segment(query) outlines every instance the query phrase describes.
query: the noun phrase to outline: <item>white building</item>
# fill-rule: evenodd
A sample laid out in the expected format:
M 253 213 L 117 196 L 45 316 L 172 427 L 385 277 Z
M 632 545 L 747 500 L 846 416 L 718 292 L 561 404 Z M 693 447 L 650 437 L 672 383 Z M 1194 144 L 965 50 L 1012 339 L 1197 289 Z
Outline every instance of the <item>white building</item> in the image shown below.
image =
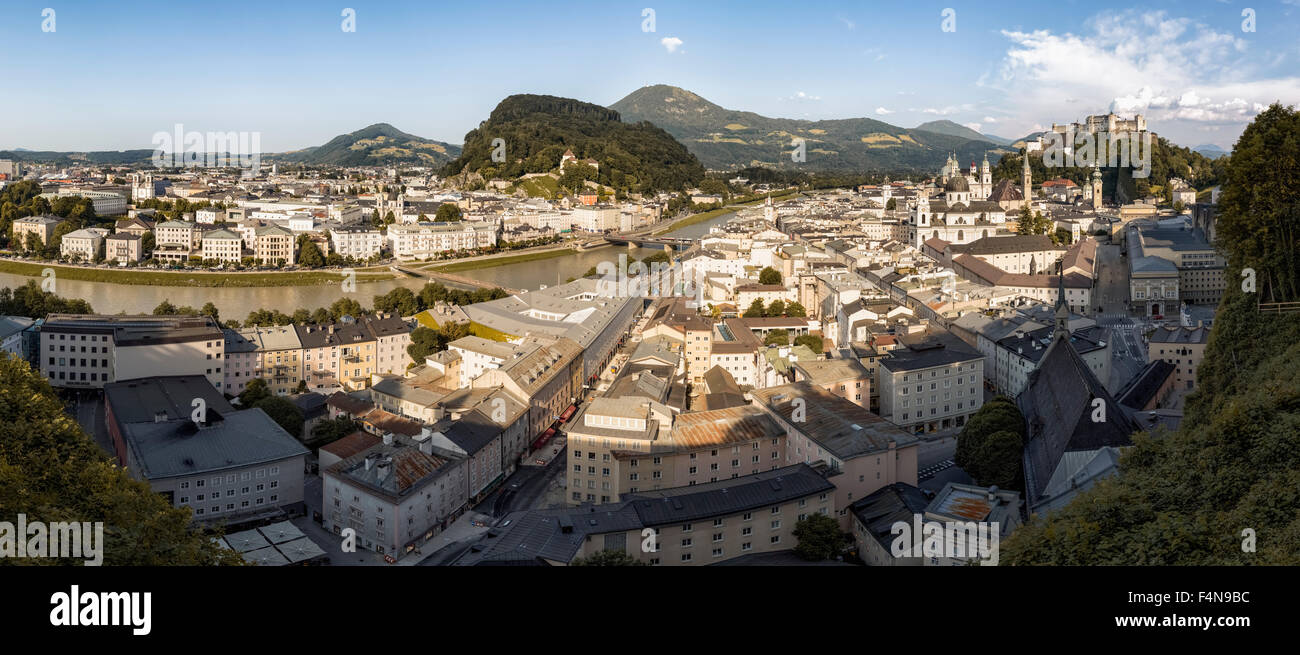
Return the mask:
M 394 256 L 400 259 L 422 259 L 440 253 L 491 247 L 497 243 L 499 228 L 494 224 L 484 222 L 460 221 L 405 224 L 395 224 L 388 227 L 388 238 Z
M 380 230 L 368 225 L 353 225 L 330 230 L 331 244 L 335 252 L 344 257 L 351 257 L 359 260 L 363 260 L 381 255 L 384 249 L 385 239 Z

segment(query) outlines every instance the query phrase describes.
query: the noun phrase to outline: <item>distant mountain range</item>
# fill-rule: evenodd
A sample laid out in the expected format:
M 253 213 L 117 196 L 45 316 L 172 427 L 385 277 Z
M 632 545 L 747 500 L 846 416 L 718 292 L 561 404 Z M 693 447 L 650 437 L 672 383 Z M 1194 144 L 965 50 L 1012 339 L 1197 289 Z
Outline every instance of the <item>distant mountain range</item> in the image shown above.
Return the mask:
M 337 136 L 323 145 L 290 152 L 264 156 L 267 160 L 301 163 L 311 165 L 354 166 L 386 166 L 400 164 L 408 164 L 430 166 L 442 166 L 461 155 L 460 146 L 432 140 L 405 133 L 386 123 L 378 123 L 350 133 Z
M 756 166 L 786 168 L 806 166 L 810 170 L 853 171 L 891 169 L 938 170 L 952 153 L 962 165 L 982 159 L 987 154 L 992 164 L 1013 149 L 948 120 L 925 124 L 936 129 L 908 129 L 870 118 L 857 118 L 815 121 L 767 117 L 755 113 L 723 108 L 689 91 L 664 84 L 640 88 L 609 107 L 619 112 L 625 122 L 649 121 L 676 137 L 710 169 L 732 169 Z M 793 138 L 805 139 L 806 161 L 797 165 L 791 158 Z
M 955 136 L 972 140 L 979 140 L 988 141 L 1000 145 L 1010 145 L 1014 140 L 995 136 L 978 132 L 970 128 L 948 120 L 935 120 L 918 125 L 914 129 L 924 131 Z
M 1201 154 L 1209 158 L 1213 159 L 1230 154 L 1231 153 L 1213 144 L 1202 144 L 1192 148 L 1193 151 Z

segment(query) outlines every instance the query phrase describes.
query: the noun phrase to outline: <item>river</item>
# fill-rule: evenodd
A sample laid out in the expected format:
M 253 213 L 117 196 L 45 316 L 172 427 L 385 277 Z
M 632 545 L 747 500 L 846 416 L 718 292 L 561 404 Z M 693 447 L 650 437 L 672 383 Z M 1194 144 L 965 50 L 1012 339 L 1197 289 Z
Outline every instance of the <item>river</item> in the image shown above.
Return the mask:
M 165 299 L 178 307 L 187 305 L 197 308 L 211 301 L 217 308 L 222 318 L 242 320 L 252 311 L 265 308 L 291 313 L 298 308 L 312 309 L 327 306 L 344 295 L 339 285 L 268 287 L 177 287 L 115 284 L 100 282 L 58 280 L 54 291 L 60 296 L 87 300 L 97 312 L 108 314 L 125 313 L 149 313 Z M 616 261 L 621 253 L 640 259 L 657 251 L 652 249 L 609 246 L 565 256 L 460 272 L 460 275 L 511 288 L 531 289 L 563 283 L 570 277 L 578 277 L 602 261 Z M 364 306 L 371 307 L 374 295 L 382 295 L 401 285 L 417 292 L 429 279 L 404 278 L 357 284 L 353 297 Z M 726 214 L 702 223 L 670 232 L 670 236 L 697 237 L 707 233 L 709 227 L 726 221 L 732 215 Z M 36 278 L 0 273 L 0 287 L 16 287 Z

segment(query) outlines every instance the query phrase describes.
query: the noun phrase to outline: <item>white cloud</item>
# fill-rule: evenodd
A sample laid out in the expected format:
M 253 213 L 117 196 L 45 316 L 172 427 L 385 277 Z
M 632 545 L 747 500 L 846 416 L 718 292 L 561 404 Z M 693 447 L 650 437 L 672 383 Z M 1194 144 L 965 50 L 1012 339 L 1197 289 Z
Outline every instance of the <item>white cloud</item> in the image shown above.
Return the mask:
M 793 95 L 783 100 L 804 101 L 820 101 L 822 97 L 808 94 L 803 91 L 798 91 Z
M 846 29 L 853 30 L 856 28 L 856 24 L 851 20 L 844 17 L 840 16 L 836 18 L 848 28 Z
M 894 113 L 893 111 L 881 106 L 875 110 L 876 114 L 881 115 L 886 115 Z
M 981 124 L 978 122 L 972 122 L 968 123 L 965 123 L 964 126 L 974 131 L 979 132 L 981 131 Z
M 1126 115 L 1142 112 L 1152 129 L 1176 140 L 1192 135 L 1204 122 L 1232 126 L 1235 133 L 1269 102 L 1300 103 L 1300 77 L 1262 78 L 1256 72 L 1264 62 L 1250 56 L 1247 42 L 1229 30 L 1221 31 L 1188 18 L 1171 17 L 1163 11 L 1142 13 L 1131 11 L 1096 16 L 1085 23 L 1084 34 L 1056 33 L 1047 30 L 1001 32 L 1011 42 L 998 74 L 988 84 L 1016 101 L 1007 108 L 1011 125 L 1027 128 L 1036 120 L 1066 122 L 1109 110 Z
M 996 118 L 990 116 L 986 116 L 983 118 L 983 122 L 988 123 L 996 123 L 998 122 Z
M 677 50 L 683 43 L 681 39 L 674 37 L 663 37 L 660 42 L 666 49 L 669 54 L 676 52 Z

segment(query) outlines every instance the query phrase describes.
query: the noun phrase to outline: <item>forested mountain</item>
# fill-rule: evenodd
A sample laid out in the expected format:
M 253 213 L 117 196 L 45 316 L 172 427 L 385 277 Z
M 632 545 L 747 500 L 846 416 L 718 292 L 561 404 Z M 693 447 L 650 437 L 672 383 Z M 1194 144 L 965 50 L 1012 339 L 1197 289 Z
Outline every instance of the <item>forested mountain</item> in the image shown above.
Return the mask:
M 620 190 L 639 192 L 666 190 L 675 191 L 699 182 L 704 177 L 704 168 L 694 156 L 668 133 L 652 124 L 623 122 L 618 111 L 573 99 L 539 95 L 515 95 L 505 98 L 478 128 L 467 133 L 462 155 L 445 167 L 444 174 L 477 173 L 488 179 L 497 178 L 514 179 L 529 173 L 548 173 L 556 170 L 566 150 L 571 150 L 579 160 L 593 159 L 598 164 L 588 174 L 593 181 Z M 493 162 L 494 142 L 501 138 L 504 148 L 504 161 Z
M 952 152 L 965 167 L 971 161 L 979 162 L 987 153 L 991 162 L 1013 149 L 995 144 L 985 138 L 978 140 L 923 130 L 903 128 L 870 118 L 860 118 L 814 121 L 766 117 L 755 113 L 726 109 L 684 89 L 665 85 L 642 87 L 610 106 L 628 121 L 648 121 L 664 129 L 680 141 L 707 166 L 714 169 L 737 169 L 755 166 L 803 168 L 834 171 L 909 170 L 932 173 L 942 167 Z M 791 160 L 794 138 L 805 139 L 806 161 L 798 164 Z

